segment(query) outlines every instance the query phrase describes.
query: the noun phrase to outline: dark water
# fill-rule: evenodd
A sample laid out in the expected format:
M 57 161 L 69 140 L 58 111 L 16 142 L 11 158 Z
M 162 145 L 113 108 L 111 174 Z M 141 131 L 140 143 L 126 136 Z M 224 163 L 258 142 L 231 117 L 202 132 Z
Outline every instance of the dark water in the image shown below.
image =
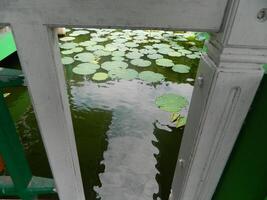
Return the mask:
M 169 195 L 175 166 L 183 132 L 183 127 L 177 128 L 170 121 L 170 113 L 160 110 L 155 104 L 155 98 L 168 92 L 184 96 L 190 101 L 193 88 L 193 82 L 187 79 L 195 77 L 198 63 L 198 59 L 190 59 L 184 56 L 177 58 L 163 56 L 171 59 L 176 63 L 189 65 L 191 69 L 189 73 L 181 74 L 174 72 L 169 68 L 157 66 L 153 60 L 151 67 L 139 68 L 129 64 L 129 68 L 134 69 L 139 72 L 144 71 L 152 71 L 160 73 L 166 77 L 165 81 L 153 85 L 140 80 L 115 80 L 107 79 L 106 81 L 98 82 L 91 80 L 91 76 L 83 76 L 75 74 L 71 71 L 79 62 L 64 66 L 68 93 L 80 163 L 86 199 L 91 200 L 99 199 L 106 200 L 145 200 L 158 199 L 167 200 Z M 7 99 L 12 114 L 17 123 L 17 127 L 24 145 L 27 157 L 34 175 L 39 176 L 51 177 L 51 174 L 33 111 L 25 87 L 14 89 L 7 89 L 11 94 Z M 76 36 L 74 42 L 86 41 L 90 39 L 90 34 L 80 36 Z M 111 60 L 110 56 L 100 57 L 99 64 Z M 189 37 L 189 42 L 193 41 L 197 47 L 202 47 L 202 43 Z M 176 42 L 188 49 L 192 46 L 186 42 Z M 173 42 L 169 35 L 175 34 L 171 32 L 162 43 Z M 73 57 L 76 53 L 67 56 Z M 98 70 L 105 72 L 102 68 Z M 130 63 L 128 59 L 124 61 Z M 185 114 L 188 109 L 184 109 Z

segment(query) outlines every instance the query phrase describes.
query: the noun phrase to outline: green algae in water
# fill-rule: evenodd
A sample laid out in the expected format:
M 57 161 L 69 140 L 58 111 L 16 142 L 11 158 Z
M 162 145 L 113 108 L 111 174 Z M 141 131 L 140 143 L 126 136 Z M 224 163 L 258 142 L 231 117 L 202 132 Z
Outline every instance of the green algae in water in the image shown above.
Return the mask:
M 169 112 L 180 112 L 182 108 L 186 107 L 188 104 L 188 102 L 186 98 L 182 96 L 174 94 L 164 94 L 164 95 L 157 97 L 155 102 L 158 107 L 163 110 Z

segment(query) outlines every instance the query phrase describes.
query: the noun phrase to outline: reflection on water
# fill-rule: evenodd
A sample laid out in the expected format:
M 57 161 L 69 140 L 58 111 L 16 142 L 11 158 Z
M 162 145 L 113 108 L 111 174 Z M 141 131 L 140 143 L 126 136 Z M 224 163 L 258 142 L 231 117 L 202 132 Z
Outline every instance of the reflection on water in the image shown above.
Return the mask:
M 169 93 L 174 93 L 185 97 L 190 101 L 193 88 L 192 82 L 186 81 L 194 78 L 197 70 L 198 59 L 192 60 L 183 56 L 173 59 L 176 63 L 185 64 L 191 67 L 190 72 L 185 74 L 179 74 L 167 68 L 157 66 L 151 59 L 152 65 L 143 69 L 129 65 L 133 69 L 139 72 L 146 70 L 161 73 L 166 77 L 165 81 L 155 84 L 149 84 L 143 81 L 136 79 L 130 81 L 126 80 L 109 80 L 102 82 L 91 81 L 91 76 L 85 76 L 74 74 L 71 69 L 80 63 L 76 61 L 70 65 L 64 66 L 70 105 L 74 127 L 86 199 L 93 200 L 99 199 L 106 200 L 168 200 L 173 175 L 182 136 L 183 128 L 175 128 L 174 124 L 170 122 L 170 113 L 160 110 L 155 104 L 156 97 Z M 27 156 L 34 175 L 43 176 L 51 176 L 47 160 L 45 156 L 32 108 L 29 106 L 17 122 L 17 126 L 27 151 Z M 87 41 L 91 36 L 84 35 L 75 37 L 75 43 Z M 97 61 L 101 64 L 110 59 L 110 57 L 104 57 Z M 188 107 L 182 110 L 183 114 L 187 115 Z M 20 104 L 20 98 L 16 98 L 16 105 Z M 114 33 L 112 40 L 119 40 Z M 170 39 L 171 32 L 168 32 L 168 43 Z M 183 44 L 187 48 L 193 45 Z M 150 32 L 157 36 L 157 32 Z M 198 48 L 203 44 L 198 43 Z M 106 30 L 106 34 L 111 33 Z M 75 33 L 72 29 L 71 34 Z

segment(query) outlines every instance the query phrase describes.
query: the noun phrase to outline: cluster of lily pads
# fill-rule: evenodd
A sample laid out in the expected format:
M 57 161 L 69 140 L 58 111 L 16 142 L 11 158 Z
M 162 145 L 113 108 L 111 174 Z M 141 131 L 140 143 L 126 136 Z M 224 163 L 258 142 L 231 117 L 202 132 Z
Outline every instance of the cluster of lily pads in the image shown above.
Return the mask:
M 84 28 L 76 28 L 74 29 L 67 29 L 67 36 L 60 38 L 60 46 L 62 57 L 62 63 L 66 66 L 71 65 L 73 73 L 80 75 L 90 75 L 92 80 L 99 81 L 103 81 L 109 79 L 124 79 L 126 80 L 139 79 L 146 82 L 153 83 L 159 82 L 167 78 L 160 73 L 151 71 L 151 67 L 156 67 L 169 68 L 175 73 L 189 73 L 191 68 L 183 63 L 177 63 L 174 58 L 179 58 L 196 59 L 200 58 L 202 50 L 196 43 L 198 41 L 196 32 L 188 32 L 184 33 L 171 31 L 157 31 L 135 30 L 102 29 Z

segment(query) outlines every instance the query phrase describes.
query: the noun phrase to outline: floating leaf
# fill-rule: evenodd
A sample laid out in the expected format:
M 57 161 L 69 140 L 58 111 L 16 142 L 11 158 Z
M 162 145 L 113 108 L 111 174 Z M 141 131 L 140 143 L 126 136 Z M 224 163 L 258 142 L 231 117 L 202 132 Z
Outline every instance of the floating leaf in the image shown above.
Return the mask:
M 147 60 L 141 59 L 135 59 L 131 61 L 131 64 L 139 67 L 147 67 L 151 65 L 151 62 Z
M 77 43 L 69 42 L 67 43 L 63 43 L 65 44 L 60 45 L 60 48 L 65 49 L 72 49 L 78 46 L 78 44 Z
M 94 54 L 97 56 L 108 56 L 112 53 L 111 52 L 103 50 L 98 50 L 94 51 Z
M 108 78 L 108 74 L 107 73 L 99 72 L 97 73 L 95 73 L 92 78 L 93 80 L 100 81 L 106 80 Z
M 78 47 L 71 49 L 71 50 L 76 53 L 81 52 L 84 50 L 82 47 Z
M 100 68 L 100 65 L 93 63 L 80 63 L 82 64 L 78 64 L 77 67 L 83 68 L 87 68 L 94 69 L 96 70 Z
M 96 68 L 91 68 L 93 67 L 88 66 L 88 63 L 83 63 L 86 65 L 79 65 L 76 67 L 75 67 L 72 69 L 73 73 L 80 75 L 90 75 L 95 73 L 96 72 Z
M 183 55 L 181 53 L 174 51 L 170 52 L 167 54 L 172 57 L 180 57 Z
M 176 124 L 176 128 L 178 128 L 184 126 L 185 126 L 187 119 L 188 118 L 184 117 L 181 116 L 177 119 Z
M 174 50 L 170 48 L 162 48 L 158 50 L 158 53 L 165 54 L 163 55 L 168 55 L 169 53 L 174 52 Z
M 160 54 L 155 54 L 157 53 L 154 54 L 150 54 L 146 56 L 150 59 L 153 59 L 154 60 L 163 58 L 164 57 Z
M 134 79 L 138 77 L 138 72 L 136 70 L 130 69 L 115 69 L 108 72 L 108 73 L 111 78 L 115 79 L 119 79 L 130 80 Z
M 172 60 L 168 59 L 167 59 L 161 58 L 163 59 L 157 59 L 156 62 L 157 65 L 165 67 L 172 67 L 174 64 Z
M 172 69 L 174 72 L 183 73 L 189 73 L 190 69 L 190 67 L 186 65 L 178 64 L 176 66 L 175 64 L 172 68 Z
M 84 35 L 89 33 L 89 31 L 83 30 L 76 30 L 78 31 L 74 31 L 70 34 L 68 35 L 72 36 L 75 36 Z
M 125 55 L 125 52 L 123 51 L 114 51 L 113 53 L 112 51 L 112 56 L 116 57 L 117 55 L 119 57 L 120 55 L 120 57 Z
M 73 64 L 72 63 L 74 62 L 73 58 L 69 57 L 62 57 L 62 59 L 61 60 L 63 65 Z
M 86 50 L 90 51 L 103 50 L 104 48 L 104 46 L 100 45 L 94 45 L 92 46 L 88 46 L 87 45 Z
M 160 82 L 161 81 L 165 79 L 165 77 L 161 74 L 150 71 L 144 71 L 140 73 L 139 74 L 139 79 L 140 79 L 147 82 L 152 83 Z
M 125 56 L 130 59 L 137 59 L 143 56 L 143 54 L 138 52 L 130 52 L 125 55 Z
M 86 47 L 87 46 L 92 46 L 98 44 L 94 41 L 83 41 L 85 42 L 80 42 L 79 45 L 82 46 Z
M 113 56 L 111 59 L 114 61 L 124 61 L 124 58 L 120 56 Z
M 74 53 L 72 50 L 64 50 L 60 52 L 64 55 L 68 55 Z
M 88 62 L 93 61 L 95 60 L 95 56 L 91 53 L 85 52 L 84 53 L 80 53 L 74 56 L 74 60 L 77 60 L 83 62 Z
M 181 109 L 182 109 L 188 105 L 188 103 L 187 99 L 179 95 L 174 94 L 170 93 L 169 94 L 165 94 L 156 98 L 156 102 L 155 102 L 157 106 L 161 109 L 165 111 L 170 112 L 176 113 L 181 111 Z
M 138 47 L 139 45 L 134 42 L 127 42 L 126 41 L 125 46 L 130 47 Z
M 108 62 L 104 62 L 101 66 L 101 68 L 102 68 L 108 71 L 115 69 L 125 69 L 129 66 L 128 65 L 126 62 L 118 61 L 106 61 Z
M 67 42 L 67 41 L 71 41 L 75 39 L 75 37 L 64 37 L 60 38 L 60 41 Z

